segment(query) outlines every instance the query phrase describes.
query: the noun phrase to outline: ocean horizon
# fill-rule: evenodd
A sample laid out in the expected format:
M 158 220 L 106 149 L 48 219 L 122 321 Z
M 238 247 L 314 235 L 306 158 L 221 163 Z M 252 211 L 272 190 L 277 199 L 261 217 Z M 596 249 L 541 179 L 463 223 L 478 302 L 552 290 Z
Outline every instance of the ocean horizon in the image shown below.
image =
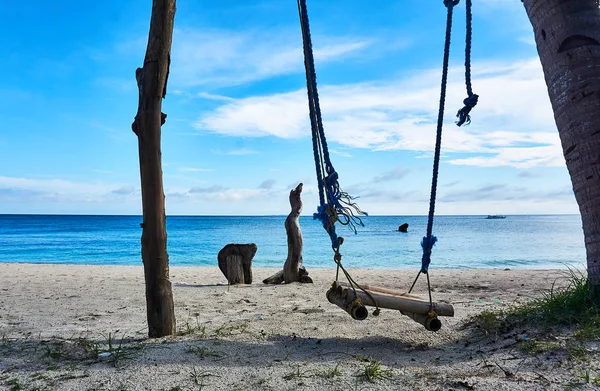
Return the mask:
M 433 250 L 431 268 L 545 268 L 586 267 L 585 250 L 580 216 L 575 214 L 545 214 L 541 215 L 508 215 L 502 219 L 487 219 L 485 215 L 436 215 L 432 233 L 439 238 Z M 0 218 L 0 262 L 106 265 L 141 265 L 140 244 L 142 215 L 26 214 L 2 214 Z M 228 215 L 205 215 L 199 216 L 167 215 L 167 249 L 171 266 L 216 266 L 218 251 L 229 243 L 254 243 L 259 247 L 252 266 L 261 267 L 282 267 L 287 255 L 287 244 L 284 222 L 288 214 L 252 216 Z M 427 216 L 412 215 L 394 216 L 371 215 L 363 219 L 365 227 L 358 227 L 357 235 L 343 226 L 337 226 L 337 234 L 346 238 L 341 250 L 344 266 L 349 267 L 392 269 L 419 268 L 422 254 L 420 242 L 426 231 Z M 334 267 L 333 254 L 327 233 L 311 215 L 302 215 L 299 220 L 304 240 L 303 260 L 307 268 Z M 409 223 L 408 233 L 398 232 L 398 226 L 404 223 Z

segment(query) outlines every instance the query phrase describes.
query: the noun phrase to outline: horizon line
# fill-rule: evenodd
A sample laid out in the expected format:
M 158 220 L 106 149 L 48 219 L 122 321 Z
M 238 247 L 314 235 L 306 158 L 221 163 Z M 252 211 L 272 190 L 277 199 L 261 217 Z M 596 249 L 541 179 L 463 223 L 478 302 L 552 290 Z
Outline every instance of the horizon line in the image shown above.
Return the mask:
M 0 216 L 69 216 L 108 217 L 143 217 L 143 214 L 95 214 L 73 213 L 0 213 Z M 286 216 L 290 213 L 286 214 L 263 214 L 251 215 L 229 214 L 171 214 L 166 214 L 166 217 L 251 217 L 277 217 Z M 580 215 L 580 213 L 519 213 L 517 214 L 493 214 L 491 215 L 512 216 L 573 216 Z M 428 217 L 428 214 L 370 214 L 367 216 L 361 216 L 361 218 L 376 217 Z M 443 214 L 442 213 L 434 215 L 436 216 L 456 217 L 457 216 L 487 216 L 490 214 Z M 312 216 L 312 212 L 311 214 L 301 214 L 300 217 L 308 217 Z

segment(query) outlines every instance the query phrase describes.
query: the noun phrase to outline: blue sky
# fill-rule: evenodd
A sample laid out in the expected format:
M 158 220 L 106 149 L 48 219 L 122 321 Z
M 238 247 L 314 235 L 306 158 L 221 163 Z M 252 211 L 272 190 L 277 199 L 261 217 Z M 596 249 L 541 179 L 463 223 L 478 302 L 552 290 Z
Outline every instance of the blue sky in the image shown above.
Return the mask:
M 151 7 L 151 0 L 107 1 L 100 2 L 24 0 L 4 3 L 0 19 L 0 71 L 3 81 L 0 87 L 0 213 L 140 214 L 141 210 L 137 140 L 130 128 L 139 100 L 134 74 L 145 53 Z M 162 108 L 169 115 L 163 129 L 163 167 L 167 214 L 259 215 L 289 213 L 288 191 L 303 181 L 304 214 L 314 213 L 318 202 L 296 1 L 290 0 L 178 0 L 168 92 Z M 423 215 L 427 214 L 446 12 L 441 0 L 375 0 L 368 3 L 356 0 L 308 1 L 325 130 L 342 189 L 359 198 L 359 206 L 373 214 Z M 530 26 L 521 2 L 510 0 L 474 0 L 473 89 L 480 97 L 469 127 L 457 128 L 454 116 L 466 95 L 464 84 L 464 1 L 456 8 L 437 207 L 439 214 L 578 213 L 564 161 Z

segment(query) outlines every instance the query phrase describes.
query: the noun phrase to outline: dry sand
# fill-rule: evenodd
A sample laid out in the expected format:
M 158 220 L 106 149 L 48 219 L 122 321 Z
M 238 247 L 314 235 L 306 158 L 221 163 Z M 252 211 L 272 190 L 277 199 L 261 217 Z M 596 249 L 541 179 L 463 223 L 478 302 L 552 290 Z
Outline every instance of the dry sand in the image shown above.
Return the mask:
M 0 264 L 0 389 L 17 390 L 400 390 L 563 390 L 571 383 L 584 381 L 585 369 L 600 370 L 597 346 L 588 343 L 585 354 L 574 357 L 567 348 L 569 338 L 559 337 L 553 349 L 540 353 L 524 352 L 517 341 L 528 335 L 527 329 L 499 338 L 485 334 L 474 326 L 464 327 L 471 315 L 526 302 L 548 290 L 554 281 L 564 282 L 564 270 L 509 270 L 495 269 L 431 271 L 434 300 L 454 304 L 455 318 L 442 318 L 443 328 L 435 334 L 396 311 L 385 310 L 377 317 L 370 315 L 365 321 L 354 321 L 344 311 L 328 302 L 324 295 L 336 273 L 333 269 L 308 269 L 315 283 L 266 286 L 259 282 L 277 270 L 254 268 L 254 284 L 227 288 L 225 279 L 216 267 L 171 267 L 179 336 L 147 340 L 143 274 L 142 267 Z M 357 269 L 350 272 L 360 282 L 405 291 L 415 276 L 416 270 L 375 270 Z M 369 381 L 363 377 L 371 359 L 380 364 L 383 377 Z M 420 278 L 417 294 L 425 294 L 425 278 Z M 593 388 L 589 383 L 577 389 Z

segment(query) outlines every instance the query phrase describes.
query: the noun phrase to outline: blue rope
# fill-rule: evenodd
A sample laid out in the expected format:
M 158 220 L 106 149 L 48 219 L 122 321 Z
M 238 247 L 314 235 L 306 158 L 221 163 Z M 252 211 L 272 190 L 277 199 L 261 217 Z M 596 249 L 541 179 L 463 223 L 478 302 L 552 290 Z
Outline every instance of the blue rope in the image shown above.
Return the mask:
M 471 82 L 471 52 L 472 30 L 472 23 L 471 0 L 466 0 L 466 34 L 465 57 L 465 80 L 467 93 L 467 97 L 463 102 L 465 106 L 458 111 L 457 114 L 458 119 L 456 123 L 458 127 L 465 124 L 469 125 L 471 121 L 469 113 L 474 108 L 478 101 L 478 95 L 473 93 Z
M 325 199 L 324 190 L 320 183 L 323 183 L 322 172 L 320 168 L 319 158 L 318 131 L 317 118 L 315 113 L 316 109 L 311 98 L 313 94 L 312 90 L 313 84 L 311 80 L 310 59 L 312 58 L 312 46 L 310 37 L 307 38 L 308 19 L 304 19 L 304 12 L 302 12 L 300 2 L 298 3 L 301 25 L 301 29 L 303 40 L 303 48 L 305 56 L 305 66 L 307 85 L 307 92 L 309 103 L 309 108 L 312 136 L 313 149 L 319 192 L 319 197 L 320 205 L 325 205 Z
M 303 41 L 303 45 L 307 83 L 307 90 L 309 101 L 309 108 L 313 141 L 313 149 L 319 190 L 320 204 L 317 209 L 317 213 L 313 214 L 313 218 L 321 221 L 323 226 L 327 231 L 330 237 L 333 249 L 337 249 L 339 245 L 339 240 L 335 230 L 335 223 L 339 221 L 341 225 L 346 225 L 357 234 L 356 225 L 365 226 L 359 215 L 367 215 L 352 201 L 356 198 L 341 190 L 338 180 L 339 176 L 331 162 L 323 126 L 316 80 L 316 76 L 308 16 L 306 0 L 298 0 L 300 19 Z
M 458 4 L 458 0 L 443 0 L 448 10 L 447 17 L 442 76 L 437 127 L 432 180 L 427 229 L 427 233 L 421 243 L 423 250 L 421 273 L 427 273 L 431 260 L 432 247 L 437 242 L 437 238 L 432 235 L 432 231 L 434 216 L 436 195 L 437 191 L 437 182 L 439 171 L 440 154 L 444 112 L 446 93 L 448 70 L 452 22 L 453 7 Z

